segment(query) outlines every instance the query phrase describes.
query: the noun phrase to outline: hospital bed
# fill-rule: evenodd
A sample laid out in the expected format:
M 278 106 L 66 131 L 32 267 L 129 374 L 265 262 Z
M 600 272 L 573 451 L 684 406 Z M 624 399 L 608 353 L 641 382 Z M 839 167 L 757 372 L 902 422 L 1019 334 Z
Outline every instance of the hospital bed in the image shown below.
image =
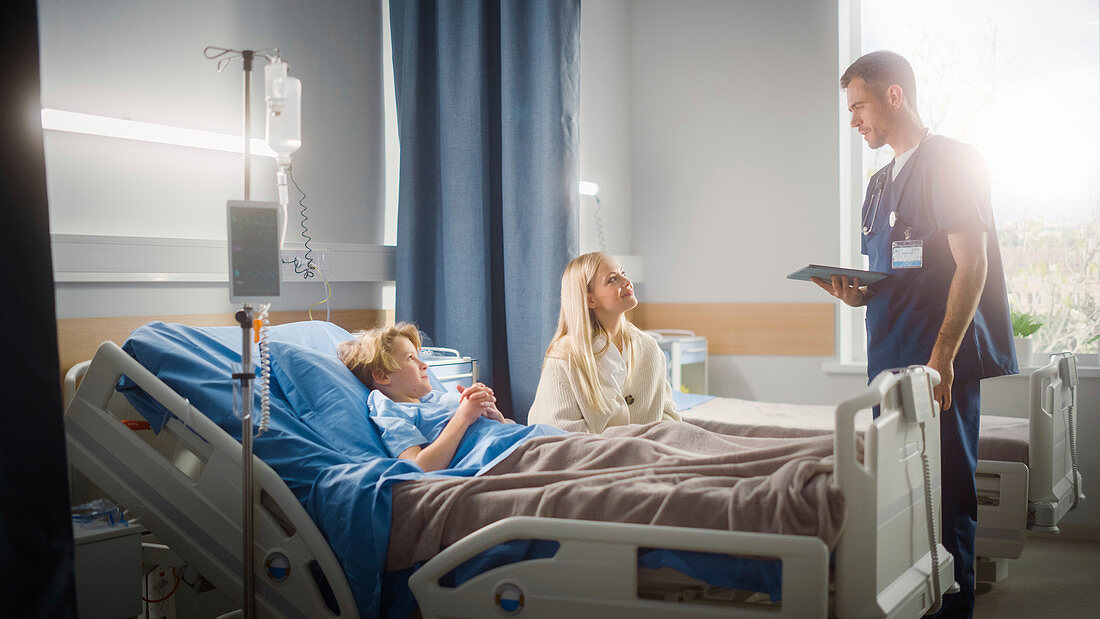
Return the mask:
M 1028 529 L 1056 532 L 1063 517 L 1084 499 L 1082 478 L 1077 466 L 1076 421 L 1078 376 L 1075 356 L 1070 353 L 1052 354 L 1047 364 L 1031 372 L 1027 419 L 982 414 L 976 480 L 979 499 L 975 555 L 979 557 L 978 574 L 980 580 L 998 581 L 1007 576 L 1007 560 L 1021 556 Z M 832 432 L 832 408 L 827 406 L 781 404 L 718 397 L 692 399 L 691 406 L 680 412 L 684 419 L 713 431 L 742 435 L 783 437 L 811 435 Z M 869 420 L 867 416 L 856 425 L 862 429 Z
M 937 521 L 939 493 L 938 418 L 921 390 L 930 378 L 919 368 L 881 374 L 868 388 L 834 407 L 835 482 L 845 497 L 848 517 L 832 558 L 824 542 L 814 537 L 524 517 L 508 518 L 489 525 L 441 551 L 413 574 L 408 583 L 424 616 L 647 617 L 777 616 L 918 617 L 952 584 L 952 558 L 939 543 L 929 543 L 928 520 Z M 241 446 L 231 435 L 168 384 L 176 377 L 162 367 L 159 377 L 114 343 L 105 342 L 90 361 L 75 366 L 66 376 L 66 432 L 70 462 L 217 588 L 241 604 Z M 280 617 L 355 617 L 365 613 L 335 552 L 301 500 L 258 454 L 254 456 L 257 607 L 262 615 Z M 683 602 L 690 597 L 643 600 L 639 595 L 638 550 L 643 547 L 753 557 L 773 557 L 782 561 L 782 599 L 779 608 Z M 484 551 L 514 540 L 550 540 L 559 545 L 552 557 L 516 562 L 483 572 L 454 587 L 442 582 L 446 573 Z M 130 403 L 115 390 L 124 376 L 163 409 L 160 432 L 135 431 L 119 421 L 138 417 Z M 879 404 L 884 414 L 864 429 L 861 443 L 854 427 L 857 413 Z

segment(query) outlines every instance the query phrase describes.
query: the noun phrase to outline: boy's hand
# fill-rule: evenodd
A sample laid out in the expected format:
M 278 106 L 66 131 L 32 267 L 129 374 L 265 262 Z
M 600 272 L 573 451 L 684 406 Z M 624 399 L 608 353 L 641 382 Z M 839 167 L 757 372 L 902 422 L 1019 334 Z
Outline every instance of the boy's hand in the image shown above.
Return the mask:
M 476 419 L 484 414 L 489 407 L 495 410 L 495 397 L 490 389 L 478 383 L 465 389 L 459 387 L 461 394 L 460 403 L 454 417 L 461 419 L 468 425 L 473 423 Z
M 457 389 L 461 396 L 460 401 L 465 399 L 480 390 L 486 390 L 490 395 L 494 395 L 493 390 L 480 382 L 476 382 L 469 387 L 465 387 L 461 385 L 457 385 Z
M 515 421 L 507 418 L 499 411 L 494 404 L 496 400 L 494 395 L 492 389 L 481 383 L 475 383 L 469 387 L 457 386 L 458 391 L 461 395 L 460 400 L 460 410 L 465 403 L 472 401 L 483 403 L 481 409 L 481 415 L 487 418 L 495 420 L 502 423 L 510 423 L 514 425 Z M 472 423 L 474 419 L 470 419 L 469 423 Z

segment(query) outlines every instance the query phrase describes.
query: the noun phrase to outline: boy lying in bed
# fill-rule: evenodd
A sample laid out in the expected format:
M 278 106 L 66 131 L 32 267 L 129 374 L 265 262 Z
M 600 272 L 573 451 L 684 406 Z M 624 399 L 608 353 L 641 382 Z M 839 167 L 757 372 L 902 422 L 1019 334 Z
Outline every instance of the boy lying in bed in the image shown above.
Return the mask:
M 549 427 L 533 428 L 514 426 L 515 431 L 504 430 L 499 424 L 515 424 L 497 409 L 493 391 L 481 382 L 460 390 L 460 394 L 433 391 L 427 372 L 428 366 L 418 358 L 421 341 L 416 325 L 399 323 L 392 327 L 382 327 L 354 334 L 356 339 L 343 342 L 338 351 L 340 359 L 371 391 L 368 401 L 370 415 L 392 457 L 411 460 L 426 472 L 458 467 L 463 455 L 481 443 L 487 434 L 503 439 L 522 440 L 531 436 L 564 433 Z

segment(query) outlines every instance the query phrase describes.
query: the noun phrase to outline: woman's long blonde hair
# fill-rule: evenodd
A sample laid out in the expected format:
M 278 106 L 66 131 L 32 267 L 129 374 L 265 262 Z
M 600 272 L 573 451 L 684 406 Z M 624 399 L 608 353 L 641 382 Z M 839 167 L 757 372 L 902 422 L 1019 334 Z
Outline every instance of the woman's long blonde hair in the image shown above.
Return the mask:
M 566 267 L 561 279 L 561 305 L 557 329 L 547 349 L 546 357 L 566 358 L 571 368 L 576 369 L 581 382 L 580 386 L 588 405 L 599 410 L 606 410 L 612 405 L 604 398 L 596 362 L 596 354 L 601 353 L 612 344 L 608 332 L 596 317 L 594 310 L 588 307 L 588 295 L 600 264 L 610 257 L 602 252 L 592 252 L 575 257 Z M 619 331 L 623 339 L 624 345 L 622 353 L 630 369 L 633 352 L 632 337 L 635 327 L 623 314 L 619 316 Z M 604 336 L 604 347 L 599 350 L 594 350 L 594 340 L 601 332 Z

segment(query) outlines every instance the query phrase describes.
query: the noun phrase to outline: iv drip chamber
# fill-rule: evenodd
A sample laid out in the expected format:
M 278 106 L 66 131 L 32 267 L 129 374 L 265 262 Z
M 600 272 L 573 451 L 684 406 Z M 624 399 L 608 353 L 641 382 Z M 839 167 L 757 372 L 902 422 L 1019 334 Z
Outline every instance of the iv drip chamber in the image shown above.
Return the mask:
M 285 104 L 286 94 L 286 80 L 288 76 L 288 65 L 279 58 L 265 66 L 264 72 L 265 84 L 265 100 L 269 113 L 281 114 Z

